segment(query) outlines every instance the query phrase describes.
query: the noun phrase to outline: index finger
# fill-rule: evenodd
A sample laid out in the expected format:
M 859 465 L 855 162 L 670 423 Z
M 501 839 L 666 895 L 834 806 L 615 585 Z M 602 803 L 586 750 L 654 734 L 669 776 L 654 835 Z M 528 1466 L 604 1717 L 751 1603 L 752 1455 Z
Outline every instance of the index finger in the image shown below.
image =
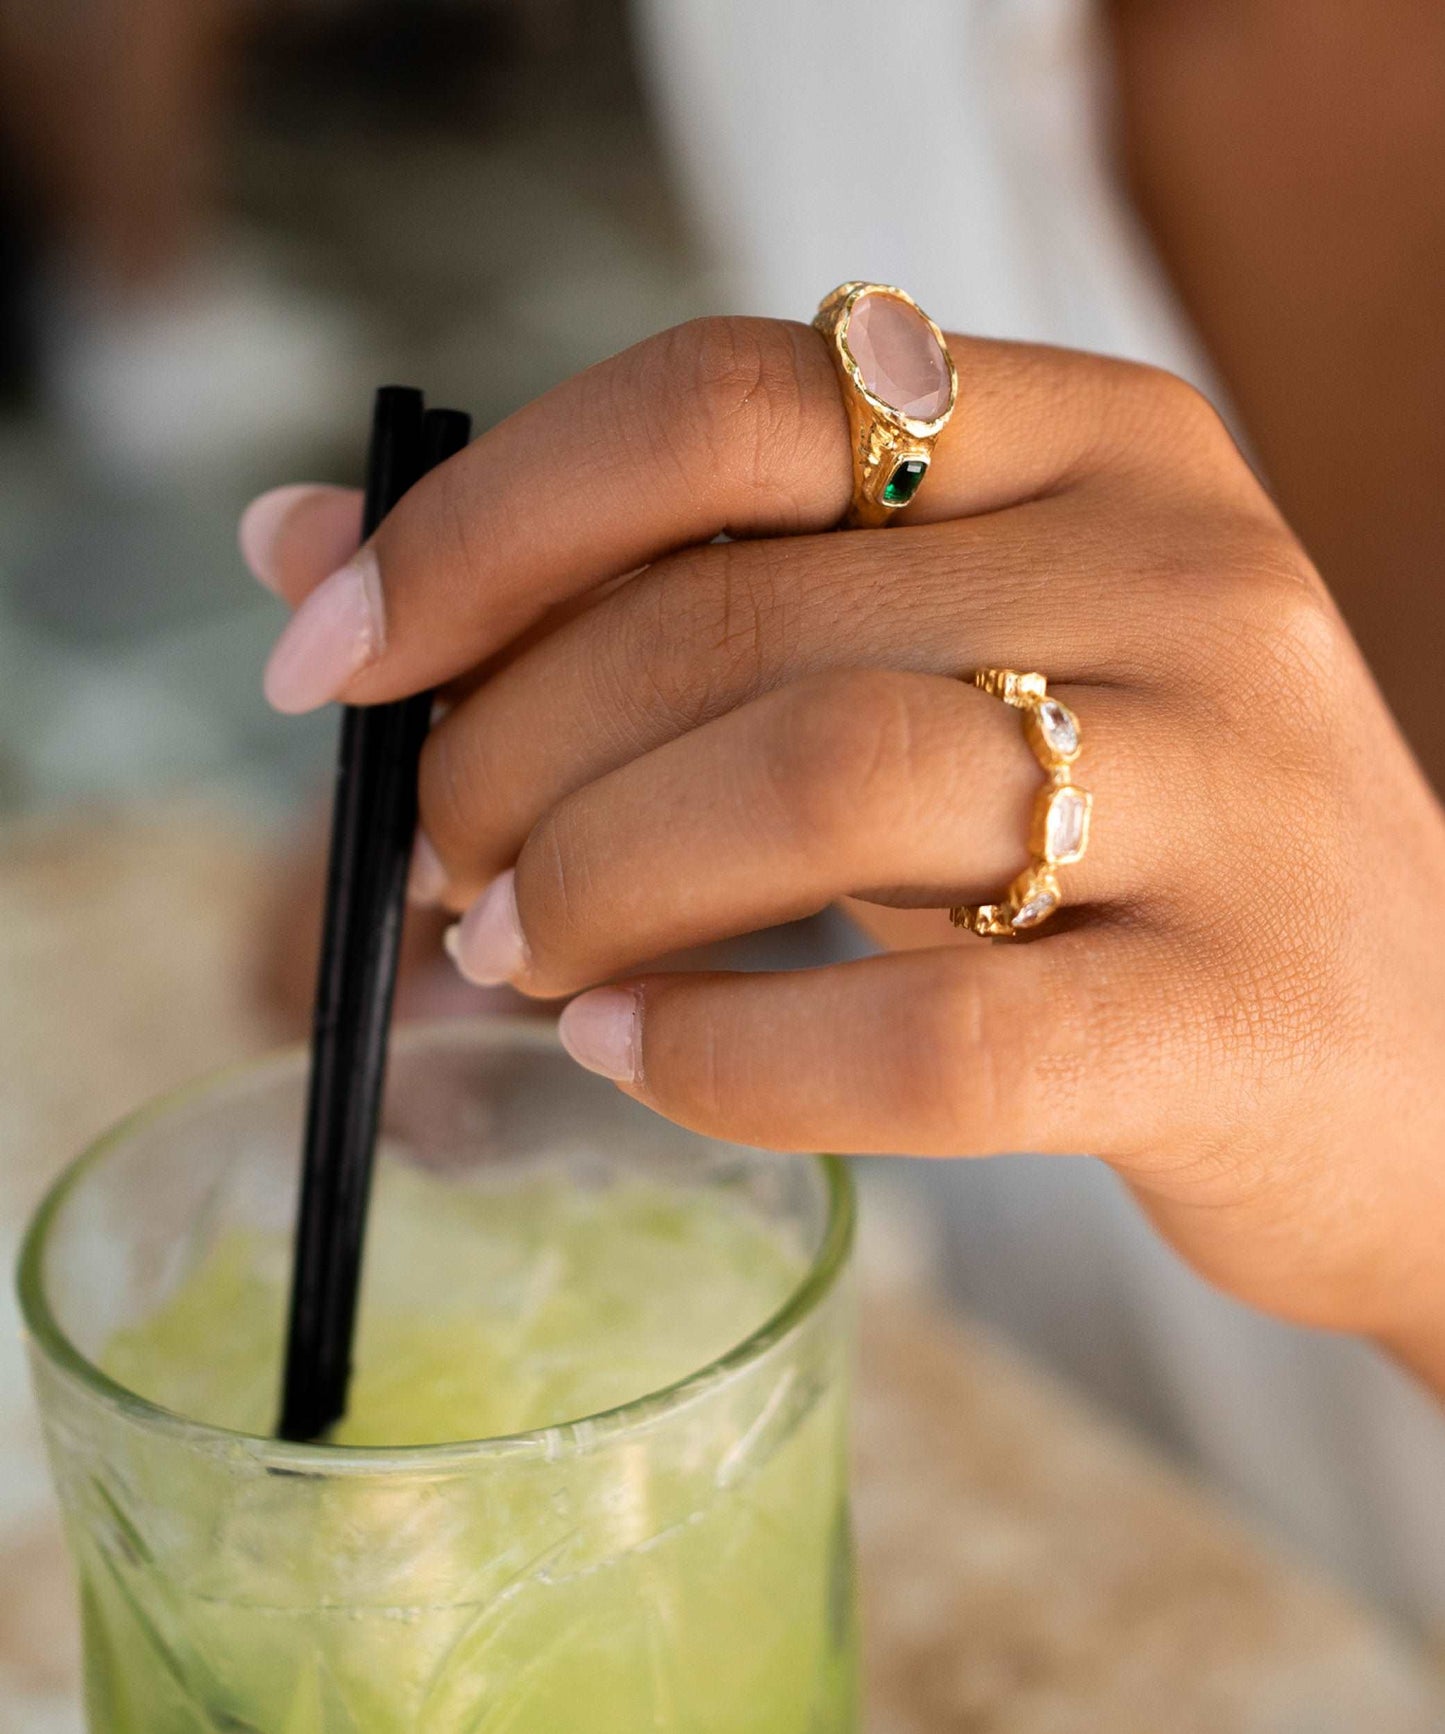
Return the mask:
M 808 326 L 761 319 L 699 320 L 663 333 L 567 381 L 491 430 L 411 490 L 362 552 L 311 591 L 285 633 L 267 670 L 267 694 L 278 709 L 300 712 L 337 697 L 363 704 L 388 700 L 444 683 L 495 652 L 556 604 L 676 549 L 719 535 L 758 536 L 821 530 L 840 522 L 852 484 L 847 417 L 825 340 Z M 1069 352 L 950 338 L 961 380 L 960 406 L 939 441 L 927 484 L 909 513 L 916 521 L 988 510 L 1050 490 L 1122 425 L 1115 386 L 1134 369 Z

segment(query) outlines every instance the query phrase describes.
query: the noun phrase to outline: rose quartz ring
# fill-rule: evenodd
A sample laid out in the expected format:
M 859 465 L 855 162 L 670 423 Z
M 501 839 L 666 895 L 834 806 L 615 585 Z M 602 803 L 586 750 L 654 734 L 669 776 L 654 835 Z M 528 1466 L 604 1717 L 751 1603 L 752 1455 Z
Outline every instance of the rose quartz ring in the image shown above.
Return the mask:
M 893 286 L 852 281 L 839 287 L 822 302 L 813 323 L 828 341 L 844 393 L 852 440 L 855 494 L 845 521 L 850 526 L 881 526 L 914 498 L 930 464 L 934 444 L 953 411 L 957 394 L 956 370 L 940 329 L 905 292 Z

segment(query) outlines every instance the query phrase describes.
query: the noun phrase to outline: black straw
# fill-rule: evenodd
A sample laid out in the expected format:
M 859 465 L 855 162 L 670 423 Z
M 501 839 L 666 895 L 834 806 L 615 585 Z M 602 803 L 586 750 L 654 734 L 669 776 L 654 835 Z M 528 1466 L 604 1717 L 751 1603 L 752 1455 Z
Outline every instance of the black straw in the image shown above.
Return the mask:
M 313 1021 L 312 1055 L 279 1437 L 297 1442 L 320 1438 L 345 1414 L 368 1202 L 386 1067 L 388 1037 L 416 816 L 418 759 L 432 710 L 430 693 L 393 703 L 344 709 L 338 754 L 322 945 Z M 422 394 L 408 387 L 385 387 L 377 392 L 368 460 L 363 535 L 368 536 L 420 475 L 463 448 L 470 437 L 470 419 L 454 409 L 424 411 Z

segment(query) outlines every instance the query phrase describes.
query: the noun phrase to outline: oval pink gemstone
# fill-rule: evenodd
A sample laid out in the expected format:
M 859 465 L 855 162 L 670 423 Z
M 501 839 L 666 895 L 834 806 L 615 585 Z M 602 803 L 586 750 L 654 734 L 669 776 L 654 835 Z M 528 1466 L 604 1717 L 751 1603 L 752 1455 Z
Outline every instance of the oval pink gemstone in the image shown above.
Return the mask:
M 949 408 L 950 382 L 946 358 L 926 321 L 907 303 L 887 295 L 872 293 L 859 298 L 850 314 L 844 338 L 867 388 L 875 397 L 913 419 L 932 422 Z

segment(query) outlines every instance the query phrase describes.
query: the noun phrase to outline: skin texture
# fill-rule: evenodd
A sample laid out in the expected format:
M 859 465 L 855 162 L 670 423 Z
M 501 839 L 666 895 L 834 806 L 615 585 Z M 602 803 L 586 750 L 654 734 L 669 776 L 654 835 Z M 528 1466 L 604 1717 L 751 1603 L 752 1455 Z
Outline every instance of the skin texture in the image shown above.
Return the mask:
M 850 487 L 845 415 L 822 340 L 803 326 L 713 319 L 668 332 L 556 388 L 421 483 L 386 521 L 361 562 L 330 576 L 355 499 L 299 493 L 255 509 L 244 538 L 252 565 L 298 610 L 272 663 L 272 699 L 293 710 L 335 696 L 366 704 L 449 682 L 452 701 L 422 760 L 422 824 L 445 868 L 445 902 L 463 910 L 462 956 L 476 974 L 512 946 L 507 975 L 524 994 L 548 998 L 613 983 L 573 1004 L 576 1023 L 621 1013 L 621 1086 L 682 1123 L 753 1144 L 940 1155 L 1092 1149 L 1117 1169 L 1165 1238 L 1214 1283 L 1280 1316 L 1372 1335 L 1445 1389 L 1436 1231 L 1445 1206 L 1445 1103 L 1435 1081 L 1445 1041 L 1445 821 L 1315 570 L 1204 399 L 1164 373 L 1062 351 L 951 338 L 963 392 L 925 488 L 900 527 L 835 535 Z M 995 894 L 1017 869 L 1038 774 L 1014 714 L 956 678 L 990 663 L 1043 670 L 1086 730 L 1078 776 L 1097 796 L 1090 856 L 1063 880 L 1071 908 L 1035 943 L 999 947 L 952 932 L 942 909 Z M 650 960 L 810 912 L 847 895 L 908 932 L 900 950 L 861 962 L 782 976 L 669 972 Z

